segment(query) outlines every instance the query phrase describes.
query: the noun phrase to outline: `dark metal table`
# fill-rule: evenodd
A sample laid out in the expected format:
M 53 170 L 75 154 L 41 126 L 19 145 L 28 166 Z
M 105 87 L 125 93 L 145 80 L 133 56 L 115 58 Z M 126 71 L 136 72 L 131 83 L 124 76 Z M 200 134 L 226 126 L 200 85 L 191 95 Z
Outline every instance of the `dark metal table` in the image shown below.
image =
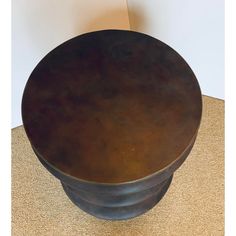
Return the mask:
M 83 210 L 97 217 L 108 219 L 127 219 L 141 214 L 154 206 L 162 197 L 168 189 L 174 172 L 184 161 L 190 152 L 195 140 L 200 122 L 202 109 L 201 92 L 197 81 L 191 69 L 179 54 L 161 41 L 141 33 L 118 30 L 104 30 L 81 35 L 66 42 L 56 48 L 46 55 L 33 71 L 26 85 L 22 102 L 22 115 L 24 127 L 33 149 L 38 158 L 45 167 L 62 182 L 62 186 L 71 200 Z

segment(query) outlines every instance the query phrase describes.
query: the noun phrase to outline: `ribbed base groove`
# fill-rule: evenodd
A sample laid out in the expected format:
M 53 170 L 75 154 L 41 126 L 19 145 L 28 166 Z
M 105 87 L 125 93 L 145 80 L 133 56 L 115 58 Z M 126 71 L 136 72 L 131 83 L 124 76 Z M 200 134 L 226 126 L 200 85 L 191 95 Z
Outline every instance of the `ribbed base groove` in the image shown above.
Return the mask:
M 144 213 L 156 205 L 166 193 L 170 185 L 173 175 L 171 175 L 168 179 L 161 183 L 149 189 L 139 192 L 132 193 L 123 195 L 109 195 L 111 196 L 95 193 L 87 192 L 83 190 L 74 189 L 62 182 L 62 185 L 67 195 L 73 203 L 86 212 L 96 217 L 104 219 L 113 220 L 122 220 L 131 218 L 135 217 Z

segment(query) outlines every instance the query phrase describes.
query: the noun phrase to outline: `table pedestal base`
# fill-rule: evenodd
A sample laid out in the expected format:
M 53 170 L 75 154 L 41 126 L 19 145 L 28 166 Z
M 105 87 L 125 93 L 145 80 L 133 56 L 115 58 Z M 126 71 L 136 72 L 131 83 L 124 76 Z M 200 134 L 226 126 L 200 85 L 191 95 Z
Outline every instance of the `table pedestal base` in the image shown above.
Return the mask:
M 113 220 L 122 220 L 131 218 L 135 217 L 144 213 L 156 205 L 161 199 L 164 196 L 170 185 L 173 175 L 171 175 L 168 179 L 157 185 L 149 189 L 138 192 L 125 194 L 126 195 L 110 195 L 98 193 L 93 193 L 82 190 L 74 189 L 70 186 L 62 182 L 63 187 L 65 192 L 72 202 L 84 211 L 96 217 L 104 219 Z

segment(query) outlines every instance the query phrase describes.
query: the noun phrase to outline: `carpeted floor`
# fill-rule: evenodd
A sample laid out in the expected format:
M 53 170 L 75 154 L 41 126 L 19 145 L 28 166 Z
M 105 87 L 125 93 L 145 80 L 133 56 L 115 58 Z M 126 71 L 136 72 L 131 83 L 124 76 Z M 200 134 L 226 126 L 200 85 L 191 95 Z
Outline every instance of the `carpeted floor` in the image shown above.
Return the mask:
M 39 162 L 32 151 L 22 126 L 16 128 L 12 130 L 12 236 L 32 236 L 36 235 L 43 236 L 47 235 L 54 236 L 81 236 L 85 235 L 94 236 L 100 235 L 101 236 L 114 235 L 148 236 L 157 235 L 166 236 L 170 235 L 179 236 L 185 236 L 224 235 L 224 101 L 204 96 L 203 97 L 203 116 L 197 140 L 188 158 L 182 166 L 176 171 L 171 185 L 167 193 L 161 201 L 152 209 L 143 215 L 126 221 L 111 221 L 101 220 L 89 215 L 81 210 L 72 203 L 65 194 L 58 180 L 49 173 Z

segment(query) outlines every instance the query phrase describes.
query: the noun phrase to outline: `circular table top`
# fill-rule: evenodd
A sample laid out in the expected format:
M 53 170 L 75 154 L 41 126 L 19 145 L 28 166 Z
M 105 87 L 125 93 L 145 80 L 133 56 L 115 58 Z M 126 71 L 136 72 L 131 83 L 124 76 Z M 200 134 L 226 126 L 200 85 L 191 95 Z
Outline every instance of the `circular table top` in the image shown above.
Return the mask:
M 186 149 L 196 134 L 200 123 L 202 107 L 201 94 L 198 83 L 190 67 L 178 53 L 162 42 L 147 35 L 131 31 L 115 30 L 103 30 L 78 36 L 60 45 L 44 57 L 36 67 L 30 76 L 25 88 L 22 103 L 22 117 L 26 133 L 35 151 L 49 163 L 59 170 L 67 174 L 83 180 L 104 183 L 118 183 L 136 180 L 152 174 L 166 167 L 176 160 Z

